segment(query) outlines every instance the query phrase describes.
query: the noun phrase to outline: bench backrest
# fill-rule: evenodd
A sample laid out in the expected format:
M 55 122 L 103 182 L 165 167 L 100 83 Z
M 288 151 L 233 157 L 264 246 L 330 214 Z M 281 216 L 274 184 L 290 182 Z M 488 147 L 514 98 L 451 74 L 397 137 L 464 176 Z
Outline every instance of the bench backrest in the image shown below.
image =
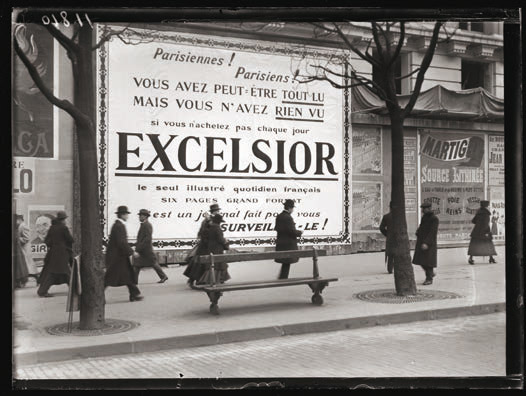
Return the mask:
M 214 263 L 224 263 L 248 261 L 265 260 L 284 258 L 297 258 L 314 257 L 314 248 L 309 250 L 294 250 L 280 251 L 260 252 L 221 254 L 213 255 Z M 199 262 L 206 264 L 211 263 L 211 255 L 202 255 L 198 257 Z M 326 250 L 320 249 L 316 249 L 316 256 L 326 256 Z

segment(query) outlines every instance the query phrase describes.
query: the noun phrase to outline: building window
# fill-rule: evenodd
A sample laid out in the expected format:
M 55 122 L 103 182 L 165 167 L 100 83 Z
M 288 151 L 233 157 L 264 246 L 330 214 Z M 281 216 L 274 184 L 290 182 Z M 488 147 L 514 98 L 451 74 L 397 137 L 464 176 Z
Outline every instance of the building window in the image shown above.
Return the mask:
M 475 88 L 479 87 L 486 88 L 485 82 L 485 78 L 487 65 L 483 63 L 464 60 L 462 60 L 461 69 L 462 89 L 468 89 Z
M 401 77 L 402 75 L 401 71 L 402 69 L 402 65 L 401 58 L 405 55 L 401 54 L 399 55 L 394 64 L 395 77 Z M 372 77 L 374 82 L 380 84 L 381 79 L 380 76 L 379 69 L 373 65 L 373 70 Z M 402 92 L 402 85 L 401 78 L 400 80 L 399 78 L 395 80 L 396 90 L 396 94 L 401 94 Z M 375 51 L 373 51 L 373 56 L 377 56 Z
M 459 22 L 459 24 L 458 28 L 461 30 L 473 31 L 480 32 L 484 33 L 484 22 Z

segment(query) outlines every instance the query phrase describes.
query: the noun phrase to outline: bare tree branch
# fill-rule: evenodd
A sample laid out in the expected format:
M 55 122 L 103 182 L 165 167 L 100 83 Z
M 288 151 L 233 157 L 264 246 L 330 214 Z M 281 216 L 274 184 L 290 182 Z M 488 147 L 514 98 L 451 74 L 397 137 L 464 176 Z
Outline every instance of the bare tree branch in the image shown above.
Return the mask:
M 373 37 L 377 50 L 381 60 L 382 60 L 381 64 L 379 63 L 377 67 L 381 68 L 382 70 L 384 63 L 385 65 L 385 59 L 381 43 L 378 34 L 378 24 L 375 22 L 371 22 Z
M 389 62 L 388 67 L 390 67 L 396 60 L 399 56 L 404 42 L 405 40 L 405 22 L 400 22 L 400 29 L 399 40 L 394 52 Z
M 405 107 L 402 112 L 402 117 L 404 118 L 408 116 L 411 112 L 415 104 L 420 93 L 426 71 L 428 69 L 434 54 L 437 43 L 440 30 L 442 23 L 440 22 L 436 22 L 435 25 L 429 47 L 428 47 L 420 67 L 415 84 L 415 86 L 408 103 Z
M 60 99 L 55 96 L 50 88 L 46 86 L 35 67 L 30 61 L 20 47 L 15 36 L 14 41 L 14 45 L 15 51 L 24 64 L 33 80 L 39 89 L 49 102 L 65 111 L 78 122 L 91 124 L 90 118 L 88 117 L 77 108 L 69 101 Z
M 419 70 L 420 72 L 420 67 L 417 68 L 408 74 L 404 75 L 405 76 L 395 77 L 395 80 L 401 80 L 405 79 L 418 72 Z
M 92 51 L 97 49 L 101 47 L 106 42 L 112 38 L 112 37 L 121 35 L 122 34 L 126 31 L 129 30 L 129 26 L 126 26 L 125 28 L 118 32 L 116 32 L 114 31 L 103 35 L 99 41 L 96 45 L 92 47 Z
M 375 66 L 379 67 L 380 65 L 377 60 L 372 57 L 372 56 L 365 54 L 364 54 L 355 46 L 351 43 L 343 32 L 335 22 L 334 24 L 335 28 L 338 34 L 342 39 L 349 49 L 350 49 L 354 52 L 364 60 L 372 64 Z
M 46 28 L 53 37 L 69 52 L 73 54 L 77 54 L 80 50 L 78 45 L 71 39 L 62 33 L 59 29 L 55 28 L 52 24 L 47 24 L 49 25 L 45 25 Z

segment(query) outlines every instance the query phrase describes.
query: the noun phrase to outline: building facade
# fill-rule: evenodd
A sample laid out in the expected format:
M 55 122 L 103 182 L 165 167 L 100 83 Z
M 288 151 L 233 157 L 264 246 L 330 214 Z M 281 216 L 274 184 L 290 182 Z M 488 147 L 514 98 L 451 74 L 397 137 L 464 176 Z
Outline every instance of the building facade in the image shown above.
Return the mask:
M 406 120 L 404 155 L 405 171 L 406 213 L 410 238 L 413 242 L 420 217 L 419 203 L 430 200 L 440 219 L 439 241 L 442 246 L 455 246 L 468 244 L 472 218 L 480 200 L 491 200 L 492 226 L 497 241 L 504 241 L 504 159 L 502 22 L 448 22 L 427 73 L 420 98 L 411 117 Z M 42 241 L 51 216 L 59 209 L 70 213 L 70 226 L 78 230 L 78 169 L 74 147 L 74 126 L 70 117 L 62 111 L 52 107 L 38 91 L 18 60 L 14 59 L 15 78 L 14 111 L 13 211 L 24 215 L 33 233 L 33 254 L 37 261 L 46 253 Z M 352 89 L 343 116 L 349 125 L 350 153 L 349 190 L 352 197 L 343 200 L 348 203 L 349 235 L 345 243 L 323 243 L 324 239 L 307 239 L 303 245 L 308 246 L 314 244 L 325 247 L 333 254 L 345 254 L 360 251 L 378 251 L 384 248 L 385 240 L 377 230 L 382 216 L 388 211 L 391 187 L 391 153 L 390 122 L 381 100 L 360 87 Z M 158 32 L 160 37 L 165 33 L 174 32 L 193 37 L 205 36 L 219 41 L 246 42 L 263 48 L 270 43 L 278 43 L 280 48 L 308 46 L 321 48 L 326 53 L 341 51 L 337 35 L 313 36 L 313 27 L 307 23 L 197 23 L 150 25 L 138 25 L 133 27 Z M 63 49 L 38 26 L 29 25 L 18 34 L 29 43 L 32 35 L 41 52 L 36 61 L 44 65 L 38 69 L 59 98 L 72 98 L 72 80 L 70 63 Z M 397 67 L 400 76 L 411 75 L 398 81 L 397 92 L 403 97 L 411 93 L 415 82 L 415 74 L 430 40 L 433 23 L 407 23 L 405 41 Z M 351 23 L 345 32 L 348 38 L 363 51 L 373 39 L 368 23 Z M 169 262 L 179 262 L 191 245 L 180 244 L 164 245 L 156 245 Z M 358 74 L 374 80 L 376 72 L 370 64 L 351 53 L 351 63 Z M 266 244 L 244 247 L 242 242 L 238 249 L 270 249 Z M 105 105 L 111 113 L 118 105 L 109 101 Z M 100 77 L 100 62 L 95 61 L 97 72 Z M 102 183 L 109 183 L 111 179 L 102 177 Z M 205 210 L 209 203 L 201 203 Z

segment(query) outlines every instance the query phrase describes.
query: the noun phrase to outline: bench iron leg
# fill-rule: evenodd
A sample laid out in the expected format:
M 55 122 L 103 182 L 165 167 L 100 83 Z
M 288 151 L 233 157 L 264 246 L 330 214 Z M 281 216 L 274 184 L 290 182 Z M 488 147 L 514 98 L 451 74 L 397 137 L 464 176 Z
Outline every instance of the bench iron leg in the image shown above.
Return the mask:
M 308 284 L 314 294 L 311 298 L 311 302 L 316 305 L 322 305 L 323 303 L 323 298 L 321 295 L 323 289 L 327 286 L 328 286 L 328 282 L 318 282 L 316 283 L 310 283 Z
M 221 292 L 207 292 L 208 295 L 210 300 L 211 304 L 209 309 L 211 314 L 215 315 L 219 315 L 219 311 L 218 302 L 219 299 L 222 294 Z

